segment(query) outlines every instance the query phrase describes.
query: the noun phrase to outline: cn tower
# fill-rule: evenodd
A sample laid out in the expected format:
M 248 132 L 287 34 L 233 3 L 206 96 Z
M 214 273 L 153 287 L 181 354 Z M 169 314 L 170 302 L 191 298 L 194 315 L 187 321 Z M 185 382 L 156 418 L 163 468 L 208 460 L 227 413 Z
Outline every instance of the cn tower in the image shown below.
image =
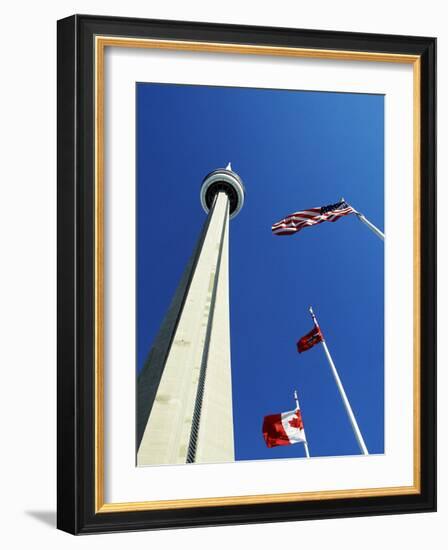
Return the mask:
M 201 185 L 200 200 L 207 217 L 195 249 L 187 265 L 137 382 L 137 465 L 225 462 L 234 460 L 234 445 L 232 400 L 229 312 L 229 221 L 238 215 L 244 205 L 245 191 L 242 180 L 229 163 L 226 168 L 217 169 L 207 175 Z

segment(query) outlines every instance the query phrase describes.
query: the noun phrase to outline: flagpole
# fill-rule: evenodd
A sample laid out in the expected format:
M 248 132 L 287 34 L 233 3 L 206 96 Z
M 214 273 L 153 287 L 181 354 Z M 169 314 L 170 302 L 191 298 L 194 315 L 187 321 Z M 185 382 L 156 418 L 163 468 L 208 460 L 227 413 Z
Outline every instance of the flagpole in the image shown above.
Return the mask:
M 360 430 L 346 394 L 339 376 L 327 346 L 325 339 L 322 339 L 321 342 L 324 350 L 334 378 L 342 399 L 360 449 L 363 455 L 368 455 L 369 453 Z M 315 325 L 320 331 L 320 328 L 316 317 L 313 311 L 312 306 L 309 310 Z
M 350 205 L 344 200 L 343 196 L 340 200 L 345 203 L 352 208 L 354 212 L 358 219 L 362 222 L 377 236 L 382 240 L 384 241 L 385 237 L 384 233 L 371 222 L 361 213 L 356 210 L 350 203 Z
M 307 458 L 310 458 L 309 450 L 306 437 L 305 429 L 303 427 L 303 430 L 305 438 L 304 444 L 305 452 Z M 297 390 L 294 390 L 294 397 L 296 405 L 296 410 L 300 410 L 300 406 L 299 403 Z
M 381 239 L 384 241 L 385 240 L 385 236 L 383 232 L 379 229 L 372 223 L 362 214 L 357 212 L 356 214 L 357 218 L 361 221 L 375 234 Z

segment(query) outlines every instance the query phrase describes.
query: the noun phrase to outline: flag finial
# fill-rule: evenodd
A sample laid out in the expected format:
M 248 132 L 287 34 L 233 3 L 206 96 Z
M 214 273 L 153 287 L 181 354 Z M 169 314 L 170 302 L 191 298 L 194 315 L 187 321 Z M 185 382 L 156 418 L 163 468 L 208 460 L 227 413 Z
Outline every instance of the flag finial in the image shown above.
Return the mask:
M 312 307 L 311 305 L 309 308 L 309 311 L 313 320 L 313 322 L 315 326 L 318 330 L 321 335 L 322 339 L 323 339 L 317 319 Z

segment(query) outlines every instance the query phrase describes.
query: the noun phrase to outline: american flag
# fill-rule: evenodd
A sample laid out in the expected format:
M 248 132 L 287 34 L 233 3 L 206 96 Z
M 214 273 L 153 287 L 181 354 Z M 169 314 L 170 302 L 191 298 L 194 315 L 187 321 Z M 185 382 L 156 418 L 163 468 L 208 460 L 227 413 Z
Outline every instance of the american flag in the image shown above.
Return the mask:
M 357 214 L 357 211 L 354 209 L 343 200 L 337 203 L 302 211 L 297 212 L 286 217 L 272 226 L 272 232 L 276 235 L 289 235 L 300 231 L 302 228 L 319 224 L 325 221 L 335 222 L 341 217 L 353 213 Z

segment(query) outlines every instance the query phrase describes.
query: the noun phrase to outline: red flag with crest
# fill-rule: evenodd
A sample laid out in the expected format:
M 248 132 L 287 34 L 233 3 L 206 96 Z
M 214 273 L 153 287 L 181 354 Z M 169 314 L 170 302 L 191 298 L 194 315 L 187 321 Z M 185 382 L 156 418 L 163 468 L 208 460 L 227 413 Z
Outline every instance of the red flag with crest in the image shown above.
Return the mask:
M 312 330 L 301 338 L 297 343 L 297 347 L 299 354 L 311 348 L 315 345 L 323 341 L 324 340 L 323 335 L 319 327 L 315 326 Z

